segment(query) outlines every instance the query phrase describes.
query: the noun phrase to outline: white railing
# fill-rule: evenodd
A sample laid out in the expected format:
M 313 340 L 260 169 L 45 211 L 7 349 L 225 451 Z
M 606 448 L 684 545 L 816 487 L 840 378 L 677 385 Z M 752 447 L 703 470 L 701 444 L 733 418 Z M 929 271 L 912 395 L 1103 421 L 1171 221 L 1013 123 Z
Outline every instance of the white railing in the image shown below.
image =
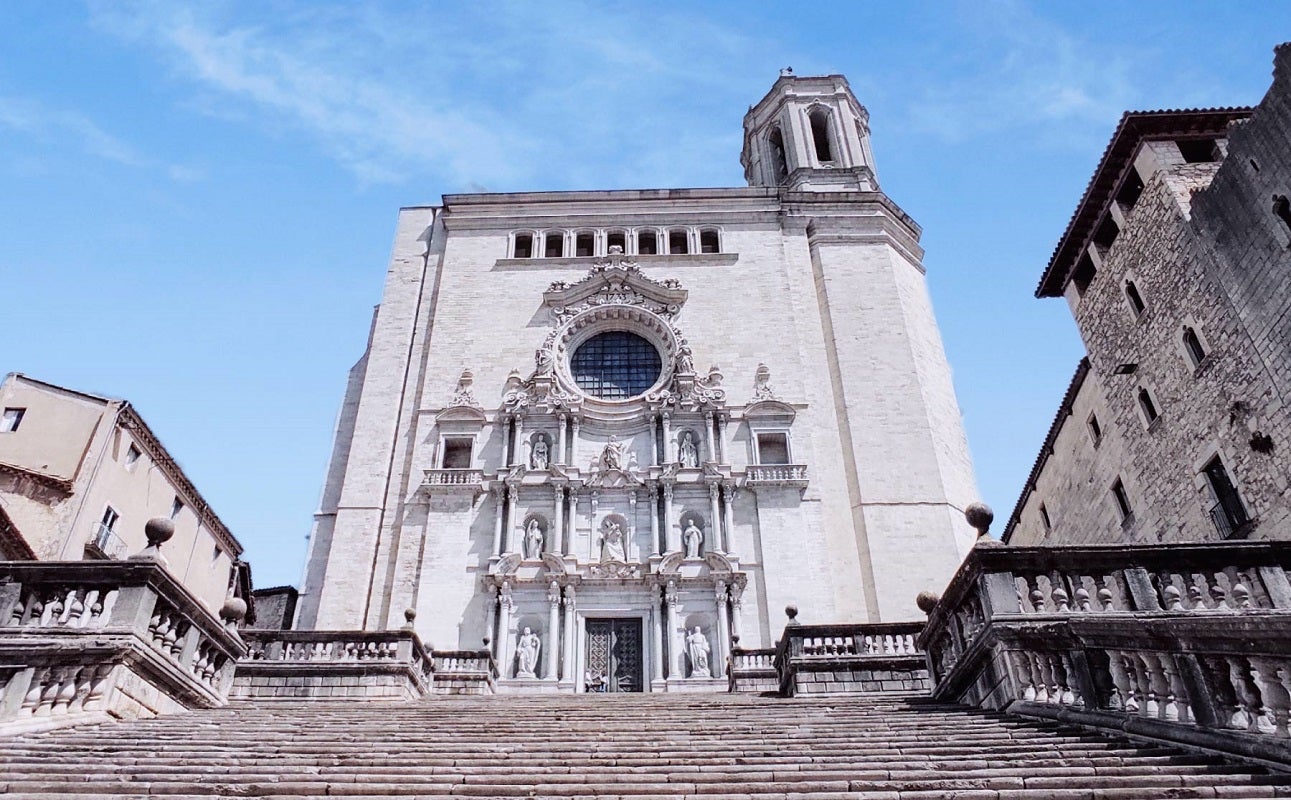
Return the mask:
M 126 552 L 126 544 L 112 529 L 102 523 L 96 525 L 93 541 L 93 546 L 106 556 L 113 559 L 119 559 L 124 557 Z
M 423 487 L 432 490 L 459 490 L 482 491 L 484 483 L 484 475 L 483 470 L 477 469 L 429 469 L 424 471 Z
M 747 482 L 751 485 L 774 486 L 805 486 L 808 482 L 806 465 L 792 464 L 783 465 L 750 465 L 747 469 Z

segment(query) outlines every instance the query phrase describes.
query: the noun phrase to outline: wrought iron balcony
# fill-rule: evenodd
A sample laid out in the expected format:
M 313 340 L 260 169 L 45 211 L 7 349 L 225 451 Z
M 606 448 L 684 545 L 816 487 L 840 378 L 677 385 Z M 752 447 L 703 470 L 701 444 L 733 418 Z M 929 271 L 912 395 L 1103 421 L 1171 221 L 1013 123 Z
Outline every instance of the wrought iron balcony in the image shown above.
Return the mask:
M 126 556 L 126 544 L 113 530 L 102 523 L 97 523 L 93 537 L 89 543 L 92 547 L 104 556 L 111 559 L 120 559 Z

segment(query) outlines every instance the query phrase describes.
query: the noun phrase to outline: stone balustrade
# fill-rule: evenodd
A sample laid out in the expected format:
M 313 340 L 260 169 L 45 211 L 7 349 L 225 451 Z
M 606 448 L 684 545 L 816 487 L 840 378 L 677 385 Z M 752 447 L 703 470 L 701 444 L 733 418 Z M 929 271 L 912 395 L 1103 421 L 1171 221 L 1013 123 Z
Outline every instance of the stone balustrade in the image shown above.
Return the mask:
M 9 732 L 53 727 L 82 720 L 88 714 L 126 718 L 145 717 L 186 709 L 224 704 L 236 662 L 246 651 L 232 620 L 221 622 L 154 560 L 115 562 L 0 562 L 0 671 L 0 731 Z
M 423 489 L 432 492 L 483 492 L 485 487 L 484 470 L 472 469 L 448 468 L 450 469 L 430 469 L 424 470 Z
M 935 686 L 934 697 L 1166 739 L 1291 765 L 1291 603 L 1291 542 L 1237 542 L 1159 546 L 1028 548 L 979 546 L 970 554 L 932 611 L 917 644 L 926 650 Z
M 243 632 L 248 646 L 248 655 L 238 667 L 229 699 L 330 699 L 335 698 L 380 699 L 418 699 L 430 693 L 433 682 L 434 663 L 416 635 L 409 629 L 383 631 L 300 631 L 250 630 Z
M 490 651 L 486 649 L 475 651 L 434 651 L 433 656 L 436 679 L 433 691 L 437 694 L 466 694 L 481 695 L 494 693 L 499 671 Z
M 808 693 L 927 691 L 930 687 L 925 656 L 915 641 L 922 628 L 922 623 L 910 623 L 888 623 L 813 625 L 789 624 L 776 647 L 774 661 L 779 680 L 779 691 L 786 696 Z
M 776 648 L 770 648 L 746 650 L 737 647 L 732 649 L 727 664 L 728 688 L 730 692 L 752 692 L 756 693 L 777 692 L 779 688 L 779 676 L 775 663 Z
M 808 485 L 807 466 L 798 464 L 787 464 L 783 465 L 748 465 L 746 475 L 746 484 L 752 487 L 764 486 L 768 487 L 777 486 L 802 488 Z

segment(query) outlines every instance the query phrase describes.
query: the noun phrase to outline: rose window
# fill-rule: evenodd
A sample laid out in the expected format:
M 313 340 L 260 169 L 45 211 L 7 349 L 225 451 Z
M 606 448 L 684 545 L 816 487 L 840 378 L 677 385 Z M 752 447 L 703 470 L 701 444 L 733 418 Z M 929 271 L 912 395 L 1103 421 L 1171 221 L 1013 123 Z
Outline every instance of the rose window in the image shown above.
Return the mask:
M 570 361 L 570 370 L 578 387 L 589 395 L 606 400 L 624 400 L 642 395 L 658 381 L 662 371 L 662 361 L 659 351 L 650 342 L 638 335 L 625 331 L 610 331 L 593 336 L 578 347 Z

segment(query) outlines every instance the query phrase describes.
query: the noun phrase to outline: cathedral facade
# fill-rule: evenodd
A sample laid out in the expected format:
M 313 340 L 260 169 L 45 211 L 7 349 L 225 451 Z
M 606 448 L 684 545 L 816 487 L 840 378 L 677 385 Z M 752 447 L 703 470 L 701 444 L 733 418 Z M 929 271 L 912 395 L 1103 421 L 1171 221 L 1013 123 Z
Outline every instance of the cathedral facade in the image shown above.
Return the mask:
M 771 646 L 792 604 L 805 622 L 916 620 L 915 594 L 942 588 L 974 541 L 962 513 L 977 491 L 949 371 L 926 287 L 917 224 L 879 189 L 869 142 L 868 116 L 841 76 L 799 77 L 786 72 L 744 118 L 745 188 L 447 195 L 440 206 L 402 209 L 386 284 L 363 357 L 351 372 L 301 591 L 297 628 L 377 630 L 402 626 L 412 609 L 416 631 L 436 650 L 491 648 L 500 669 L 499 691 L 675 691 L 724 687 L 729 648 Z

